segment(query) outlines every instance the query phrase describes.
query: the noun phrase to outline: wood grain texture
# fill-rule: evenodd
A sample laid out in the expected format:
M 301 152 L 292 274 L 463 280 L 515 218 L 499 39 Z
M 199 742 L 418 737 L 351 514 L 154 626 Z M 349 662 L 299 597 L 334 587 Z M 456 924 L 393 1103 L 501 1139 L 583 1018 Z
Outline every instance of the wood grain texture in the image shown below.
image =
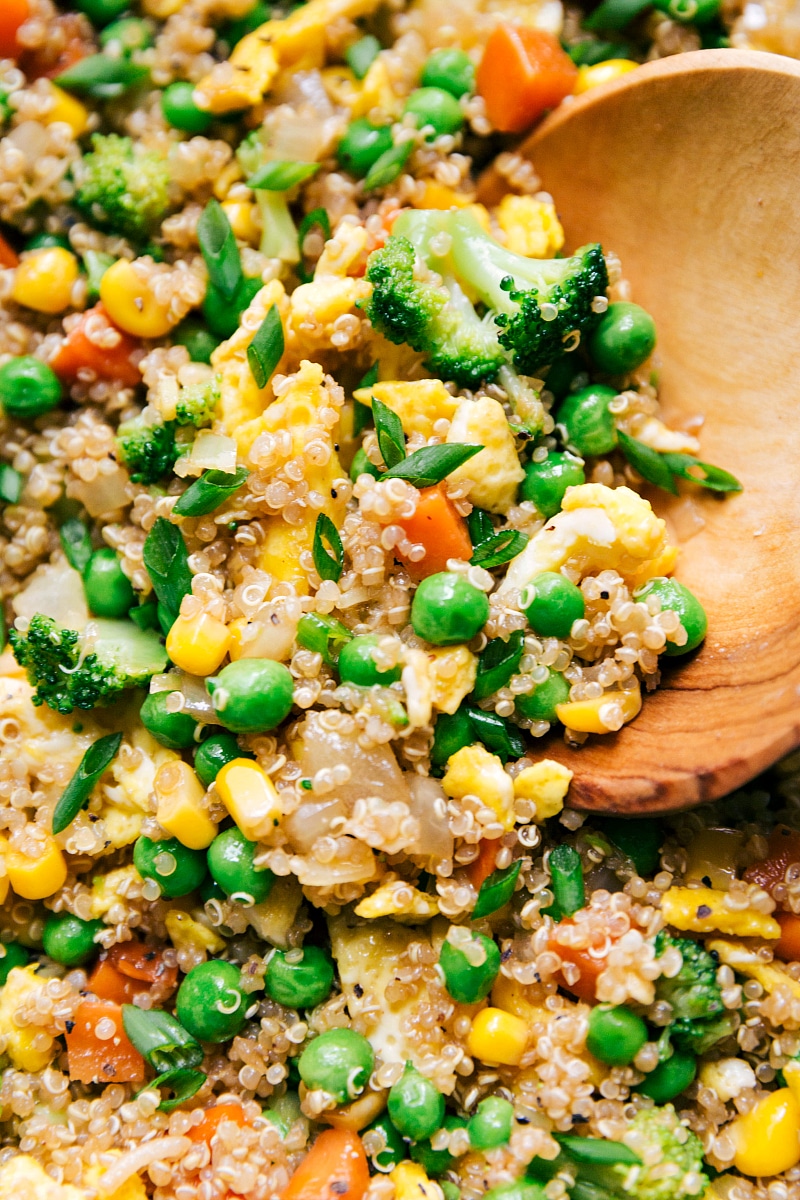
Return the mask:
M 594 239 L 619 254 L 635 300 L 654 315 L 659 334 L 661 397 L 668 422 L 703 413 L 701 458 L 731 470 L 744 483 L 743 495 L 720 500 L 706 493 L 697 497 L 706 527 L 684 544 L 676 573 L 701 599 L 709 614 L 709 633 L 703 648 L 689 661 L 671 660 L 660 690 L 646 699 L 641 715 L 617 735 L 595 739 L 573 752 L 554 739 L 545 748 L 575 772 L 571 796 L 578 808 L 636 813 L 674 810 L 723 795 L 749 780 L 800 743 L 800 121 L 800 62 L 756 52 L 702 51 L 659 61 L 561 107 L 522 147 L 556 200 L 571 248 Z M 676 501 L 651 496 L 668 520 Z M 483 181 L 483 196 L 497 191 L 498 179 L 489 174 Z

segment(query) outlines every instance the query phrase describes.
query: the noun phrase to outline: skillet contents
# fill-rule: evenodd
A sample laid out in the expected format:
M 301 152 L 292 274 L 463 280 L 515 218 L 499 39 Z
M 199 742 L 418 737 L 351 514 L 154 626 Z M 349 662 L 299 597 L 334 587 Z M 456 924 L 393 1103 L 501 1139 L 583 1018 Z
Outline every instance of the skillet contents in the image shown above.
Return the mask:
M 273 12 L 253 0 L 82 0 L 79 12 L 57 11 L 49 0 L 5 0 L 0 17 L 0 492 L 5 643 L 0 675 L 0 1200 L 563 1200 L 790 1200 L 800 1162 L 800 846 L 797 760 L 724 802 L 662 821 L 587 817 L 568 806 L 571 773 L 551 754 L 621 730 L 707 634 L 703 603 L 674 576 L 681 540 L 703 527 L 702 493 L 742 490 L 723 465 L 703 463 L 699 427 L 673 429 L 659 415 L 657 328 L 634 298 L 611 246 L 566 250 L 556 206 L 514 144 L 550 107 L 692 40 L 738 38 L 736 21 L 708 2 L 689 13 L 605 0 L 588 18 L 548 3 L 324 0 Z M 672 529 L 650 507 L 657 489 L 680 496 Z M 478 195 L 478 174 L 493 161 L 505 195 Z

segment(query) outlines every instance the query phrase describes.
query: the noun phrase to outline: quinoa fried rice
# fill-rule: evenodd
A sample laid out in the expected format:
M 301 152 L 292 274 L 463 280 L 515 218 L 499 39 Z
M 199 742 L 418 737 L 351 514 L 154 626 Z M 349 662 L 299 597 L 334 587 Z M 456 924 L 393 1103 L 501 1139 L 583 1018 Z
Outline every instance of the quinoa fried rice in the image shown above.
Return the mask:
M 654 57 L 704 45 L 752 45 L 794 54 L 791 16 L 778 3 L 619 8 L 607 0 L 593 16 L 555 1 L 317 0 L 284 12 L 250 0 L 89 0 L 70 13 L 45 0 L 8 0 L 0 14 L 0 497 L 0 577 L 9 636 L 0 669 L 0 1196 L 30 1200 L 455 1200 L 786 1199 L 797 1194 L 800 1157 L 800 761 L 789 758 L 747 792 L 662 821 L 590 818 L 569 807 L 570 773 L 546 753 L 555 736 L 577 745 L 631 722 L 660 680 L 660 656 L 690 653 L 706 632 L 701 603 L 672 579 L 680 544 L 703 525 L 689 482 L 669 529 L 640 493 L 643 480 L 674 490 L 700 451 L 699 428 L 671 429 L 659 417 L 653 321 L 635 304 L 612 246 L 565 258 L 556 207 L 513 144 L 546 108 Z M 476 176 L 494 158 L 509 192 L 493 209 L 476 203 Z M 721 463 L 714 485 L 737 490 Z

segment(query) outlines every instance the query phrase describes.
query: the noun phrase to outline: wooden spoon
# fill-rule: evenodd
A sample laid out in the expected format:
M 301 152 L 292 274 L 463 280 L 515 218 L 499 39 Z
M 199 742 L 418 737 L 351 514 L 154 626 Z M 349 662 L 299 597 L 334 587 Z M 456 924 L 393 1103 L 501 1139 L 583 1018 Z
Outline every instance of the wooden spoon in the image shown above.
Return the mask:
M 521 147 L 554 197 L 571 247 L 595 240 L 619 255 L 634 299 L 654 315 L 659 335 L 660 395 L 668 422 L 679 424 L 696 413 L 705 416 L 700 457 L 733 472 L 744 484 L 743 494 L 723 499 L 684 487 L 705 525 L 682 546 L 676 576 L 701 598 L 709 617 L 709 633 L 701 650 L 689 660 L 673 659 L 637 719 L 616 735 L 591 739 L 577 751 L 549 744 L 546 752 L 574 770 L 571 798 L 579 808 L 634 814 L 665 812 L 716 798 L 750 780 L 800 743 L 800 119 L 800 62 L 759 52 L 700 51 L 657 61 L 561 106 Z M 655 506 L 679 531 L 687 525 L 687 502 L 648 492 Z M 494 201 L 508 186 L 491 170 L 482 180 L 481 197 Z

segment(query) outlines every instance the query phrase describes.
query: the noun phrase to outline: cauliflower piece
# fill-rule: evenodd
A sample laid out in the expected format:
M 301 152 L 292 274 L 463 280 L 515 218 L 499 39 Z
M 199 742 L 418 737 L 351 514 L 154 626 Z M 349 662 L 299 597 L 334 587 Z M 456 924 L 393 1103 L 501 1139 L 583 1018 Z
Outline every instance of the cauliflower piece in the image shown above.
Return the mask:
M 216 410 L 216 415 L 224 433 L 236 439 L 242 426 L 260 416 L 269 402 L 274 398 L 270 383 L 263 389 L 258 388 L 247 359 L 247 348 L 269 309 L 276 303 L 285 327 L 289 308 L 289 301 L 280 280 L 272 280 L 255 295 L 235 333 L 214 350 L 211 357 L 212 365 L 219 378 L 220 397 Z M 282 373 L 286 368 L 286 354 L 275 370 Z
M 21 1070 L 35 1072 L 42 1070 L 52 1059 L 55 1048 L 54 1036 L 58 1031 L 54 1025 L 50 1030 L 40 1025 L 19 1026 L 15 1018 L 16 1011 L 24 1004 L 35 1003 L 35 997 L 43 992 L 48 982 L 47 977 L 37 976 L 38 964 L 20 968 L 12 968 L 4 985 L 0 990 L 0 1033 L 6 1041 L 6 1051 L 13 1065 Z
M 600 484 L 584 484 L 567 489 L 559 512 L 531 539 L 523 551 L 511 563 L 497 593 L 501 598 L 521 589 L 535 576 L 544 571 L 559 571 L 568 563 L 579 570 L 581 576 L 613 568 L 631 582 L 645 563 L 662 555 L 668 548 L 665 522 L 655 515 L 648 501 L 627 487 L 612 489 Z
M 502 404 L 486 396 L 475 400 L 465 400 L 461 402 L 454 416 L 446 439 L 448 443 L 482 444 L 484 449 L 450 475 L 449 480 L 469 479 L 474 481 L 469 493 L 472 503 L 490 512 L 505 514 L 515 501 L 517 489 L 525 474 L 518 457 L 513 437 Z
M 779 923 L 772 917 L 753 908 L 735 909 L 726 903 L 730 893 L 709 887 L 694 888 L 672 887 L 662 897 L 661 910 L 665 923 L 683 931 L 700 933 L 721 932 L 745 937 L 778 938 L 781 932 Z
M 700 1066 L 699 1077 L 701 1083 L 715 1092 L 722 1102 L 726 1103 L 742 1093 L 755 1088 L 757 1084 L 755 1073 L 749 1063 L 740 1058 L 730 1057 L 711 1062 L 705 1062 Z
M 447 770 L 441 782 L 445 793 L 452 798 L 461 799 L 467 795 L 477 796 L 481 803 L 492 810 L 506 831 L 510 831 L 515 823 L 514 800 L 514 786 L 510 776 L 506 772 L 499 757 L 490 753 L 480 742 L 459 750 L 449 758 Z
M 379 886 L 377 890 L 361 901 L 354 910 L 357 916 L 371 919 L 388 916 L 398 918 L 409 918 L 424 921 L 438 915 L 439 907 L 436 898 L 422 892 L 404 880 L 391 878 Z
M 417 434 L 427 439 L 434 437 L 434 423 L 443 418 L 451 422 L 462 400 L 451 395 L 440 379 L 425 379 L 411 382 L 397 382 L 393 381 L 379 382 L 367 388 L 360 388 L 354 392 L 355 399 L 371 408 L 373 396 L 397 413 L 401 421 L 404 432 L 408 437 Z
M 506 237 L 507 248 L 512 252 L 535 258 L 552 258 L 564 246 L 565 236 L 553 203 L 537 200 L 533 196 L 508 194 L 503 199 L 496 211 L 496 220 Z
M 93 878 L 92 883 L 91 915 L 93 919 L 104 917 L 121 897 L 141 894 L 142 881 L 136 868 L 132 864 Z
M 530 801 L 535 805 L 535 822 L 539 823 L 559 813 L 563 808 L 563 802 L 574 773 L 557 761 L 544 759 L 521 771 L 514 779 L 513 784 L 515 798 Z
M 756 951 L 743 943 L 720 938 L 716 938 L 706 942 L 706 948 L 710 953 L 718 955 L 720 962 L 730 967 L 739 974 L 756 980 L 769 995 L 780 989 L 788 991 L 794 999 L 800 999 L 800 983 L 779 966 L 774 963 L 765 963 L 760 960 Z
M 166 930 L 174 947 L 177 951 L 185 949 L 213 954 L 218 954 L 225 948 L 226 942 L 201 921 L 197 920 L 184 911 L 172 908 L 165 917 Z
M 18 1197 L 22 1200 L 85 1200 L 85 1193 L 70 1184 L 58 1184 L 31 1155 L 18 1154 L 0 1166 L 0 1195 L 6 1197 Z M 134 1193 L 124 1194 L 116 1193 L 107 1200 L 145 1200 L 146 1194 L 143 1189 L 138 1194 Z

